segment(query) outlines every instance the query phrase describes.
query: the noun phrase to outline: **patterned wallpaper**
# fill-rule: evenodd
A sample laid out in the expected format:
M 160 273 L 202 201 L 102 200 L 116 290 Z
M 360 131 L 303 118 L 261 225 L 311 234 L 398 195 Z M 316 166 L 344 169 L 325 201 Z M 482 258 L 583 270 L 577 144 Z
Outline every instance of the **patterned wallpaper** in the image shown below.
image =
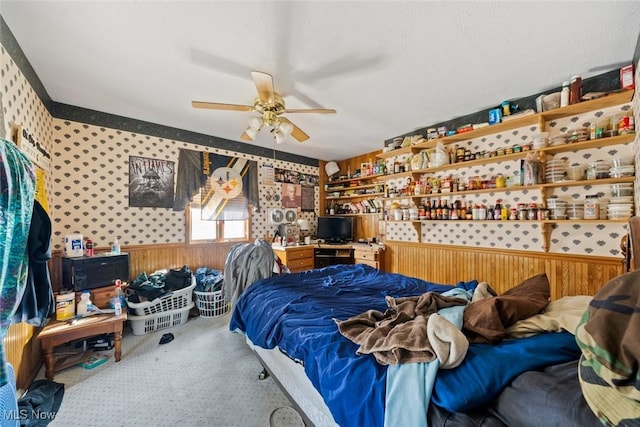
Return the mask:
M 389 221 L 385 232 L 387 240 L 393 240 L 496 248 L 544 251 L 543 229 L 537 221 L 497 221 L 493 223 L 461 223 L 453 221 L 424 221 L 418 226 L 401 222 Z M 577 221 L 573 223 L 551 225 L 549 247 L 550 252 L 606 256 L 621 256 L 620 240 L 626 233 L 627 225 L 616 223 L 611 224 L 581 223 Z M 593 185 L 574 187 L 569 186 L 547 189 L 544 194 L 538 190 L 521 190 L 515 187 L 510 191 L 475 194 L 459 198 L 465 203 L 492 205 L 499 199 L 509 207 L 514 207 L 519 203 L 542 203 L 544 198 L 554 196 L 567 201 L 584 201 L 587 195 L 598 194 L 603 210 L 609 197 L 609 187 L 593 181 Z M 538 126 L 527 126 L 502 133 L 469 140 L 460 145 L 474 152 L 512 146 L 516 143 L 530 142 L 538 130 Z M 556 159 L 565 159 L 570 166 L 585 166 L 597 160 L 605 160 L 615 157 L 633 158 L 633 143 L 620 145 L 561 153 L 552 157 Z M 552 137 L 578 125 L 587 126 L 593 121 L 599 123 L 615 113 L 629 110 L 631 105 L 627 104 L 591 112 L 546 123 L 545 127 Z M 456 169 L 452 171 L 435 175 L 442 178 L 451 173 L 465 183 L 470 176 L 490 177 L 499 173 L 516 179 L 521 160 L 501 161 L 497 163 Z M 389 185 L 402 187 L 402 180 L 391 180 Z M 457 198 L 443 195 L 442 199 L 451 202 Z M 387 161 L 392 164 L 393 158 Z
M 234 152 L 184 142 L 137 134 L 120 130 L 53 118 L 13 59 L 0 43 L 0 75 L 2 83 L 2 106 L 7 130 L 12 122 L 19 123 L 52 154 L 52 169 L 47 172 L 46 187 L 53 229 L 52 241 L 54 250 L 62 249 L 61 239 L 65 234 L 78 233 L 92 237 L 100 249 L 108 246 L 116 235 L 123 246 L 162 243 L 179 243 L 185 241 L 185 213 L 161 208 L 128 208 L 128 165 L 129 155 L 162 159 L 177 162 L 179 148 L 214 152 L 227 156 L 241 156 L 258 162 L 259 167 L 264 164 L 312 175 L 318 175 L 318 167 Z M 252 214 L 251 238 L 271 236 L 277 227 L 267 223 L 267 209 L 279 205 L 270 195 L 280 193 L 280 186 L 268 187 L 260 184 L 261 212 Z M 314 228 L 316 221 L 314 212 L 302 212 L 299 217 L 309 220 Z M 315 210 L 318 210 L 319 192 L 315 187 Z
M 185 213 L 165 208 L 128 207 L 129 156 L 147 157 L 177 162 L 180 148 L 212 152 L 226 156 L 246 158 L 258 162 L 259 170 L 264 163 L 280 168 L 292 170 L 307 174 L 318 175 L 318 168 L 217 149 L 198 145 L 58 119 L 54 119 L 55 137 L 53 149 L 54 163 L 54 210 L 58 213 L 55 218 L 54 235 L 54 246 L 59 249 L 62 236 L 71 233 L 81 233 L 85 236 L 90 236 L 99 247 L 108 246 L 116 235 L 123 246 L 162 243 L 180 243 L 185 241 Z M 262 185 L 263 179 L 260 171 L 259 181 L 260 187 L 261 211 L 252 215 L 251 238 L 263 237 L 273 234 L 275 227 L 267 223 L 267 208 L 279 206 L 274 200 L 267 201 L 267 192 L 274 192 L 280 195 L 280 187 L 277 183 L 273 188 Z M 303 212 L 300 217 L 310 220 L 315 228 L 315 220 L 313 212 Z M 318 211 L 318 190 L 316 186 L 315 200 Z
M 46 108 L 21 71 L 2 44 L 0 44 L 0 77 L 2 96 L 2 106 L 4 114 L 5 128 L 8 132 L 11 127 L 11 123 L 19 124 L 40 143 L 44 145 L 46 150 L 51 154 L 51 146 L 53 139 L 53 119 Z M 49 206 L 51 206 L 51 180 L 46 180 L 46 186 Z
M 17 65 L 0 44 L 0 75 L 2 79 L 3 108 L 6 125 L 12 122 L 20 123 L 52 153 L 54 161 L 46 183 L 51 214 L 54 219 L 54 249 L 61 249 L 60 239 L 65 234 L 76 232 L 92 236 L 101 248 L 107 246 L 116 234 L 124 245 L 184 242 L 184 213 L 160 208 L 128 208 L 128 156 L 132 155 L 176 161 L 180 147 L 213 152 L 228 156 L 236 153 L 204 146 L 72 121 L 53 119 Z M 480 224 L 435 222 L 425 223 L 421 229 L 421 240 L 425 242 L 509 249 L 542 250 L 542 234 L 539 224 L 518 221 Z M 626 231 L 626 224 L 576 224 L 554 225 L 550 243 L 552 252 L 620 256 L 619 239 Z M 562 153 L 572 163 L 582 163 L 615 155 L 635 155 L 636 164 L 640 164 L 640 143 L 636 135 L 635 143 L 611 148 Z M 538 130 L 534 126 L 510 131 L 506 134 L 466 141 L 472 151 L 510 145 L 529 139 Z M 251 233 L 253 238 L 271 235 L 275 228 L 267 223 L 267 209 L 278 205 L 270 195 L 279 191 L 279 186 L 268 188 L 261 184 L 262 213 L 254 215 Z M 469 196 L 473 203 L 493 204 L 497 197 L 509 204 L 540 201 L 542 196 L 539 191 L 515 190 L 504 193 L 487 193 Z M 458 176 L 490 175 L 498 171 L 509 173 L 517 170 L 517 162 L 512 161 L 456 170 Z M 318 168 L 254 155 L 239 154 L 248 159 L 307 174 L 318 174 Z M 387 226 L 386 237 L 393 240 L 418 241 L 419 234 L 412 225 L 392 223 Z M 605 194 L 607 187 L 596 186 L 592 188 L 560 187 L 551 192 L 579 201 L 594 191 Z M 586 114 L 547 124 L 553 135 L 567 127 L 595 119 L 595 114 Z M 636 120 L 639 124 L 640 102 L 636 96 L 633 102 Z M 310 220 L 315 227 L 314 213 L 302 213 L 301 217 Z M 640 87 L 640 73 L 636 68 L 636 86 Z M 318 188 L 315 192 L 316 212 L 318 208 Z M 611 111 L 600 111 L 598 115 L 608 115 Z M 636 187 L 640 184 L 640 177 L 636 176 Z M 636 205 L 640 200 L 636 190 Z

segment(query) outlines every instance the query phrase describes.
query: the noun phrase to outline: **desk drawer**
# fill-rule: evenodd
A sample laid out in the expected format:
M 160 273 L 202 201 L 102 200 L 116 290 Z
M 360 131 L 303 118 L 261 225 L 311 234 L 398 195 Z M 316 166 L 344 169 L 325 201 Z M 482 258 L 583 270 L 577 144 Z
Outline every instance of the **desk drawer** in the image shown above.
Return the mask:
M 354 253 L 354 258 L 359 262 L 363 260 L 373 261 L 377 261 L 378 259 L 378 255 L 376 252 L 370 251 L 359 250 L 355 250 Z
M 293 260 L 289 260 L 286 264 L 291 272 L 296 272 L 308 270 L 314 268 L 314 262 L 313 257 L 309 257 L 311 258 L 306 258 Z
M 313 247 L 305 247 L 307 248 L 286 249 L 286 257 L 289 262 L 293 260 L 306 259 L 306 258 L 313 259 Z

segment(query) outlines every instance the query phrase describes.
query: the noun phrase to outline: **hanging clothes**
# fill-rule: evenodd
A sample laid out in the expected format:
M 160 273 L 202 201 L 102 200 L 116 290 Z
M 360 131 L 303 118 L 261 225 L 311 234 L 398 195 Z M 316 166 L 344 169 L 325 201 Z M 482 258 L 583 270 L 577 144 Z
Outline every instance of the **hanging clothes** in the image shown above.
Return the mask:
M 252 243 L 236 243 L 230 250 L 225 261 L 223 287 L 225 298 L 230 304 L 233 307 L 244 290 L 258 280 L 271 277 L 274 271 L 275 255 L 271 246 L 268 242 L 262 239 L 257 239 Z
M 33 207 L 33 211 L 28 240 L 27 249 L 29 257 L 28 274 L 24 293 L 15 314 L 12 319 L 12 323 L 25 322 L 37 327 L 45 326 L 49 319 L 55 312 L 55 305 L 48 264 L 51 257 L 51 221 L 43 206 L 36 200 Z
M 0 138 L 0 241 L 4 244 L 0 245 L 0 339 L 3 340 L 10 325 L 10 321 L 23 294 L 28 273 L 28 262 L 27 243 L 34 203 L 36 178 L 32 162 L 11 142 Z M 6 364 L 2 342 L 0 340 L 0 386 L 7 384 Z

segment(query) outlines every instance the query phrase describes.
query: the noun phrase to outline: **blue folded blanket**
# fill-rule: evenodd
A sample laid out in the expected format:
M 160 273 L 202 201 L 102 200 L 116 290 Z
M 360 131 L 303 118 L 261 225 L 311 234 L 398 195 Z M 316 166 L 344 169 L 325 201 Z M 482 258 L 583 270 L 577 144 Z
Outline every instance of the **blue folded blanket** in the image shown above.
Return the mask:
M 546 333 L 530 337 L 505 341 L 498 344 L 470 344 L 464 363 L 455 369 L 439 371 L 433 389 L 432 402 L 450 412 L 462 412 L 490 403 L 515 377 L 524 372 L 534 370 L 541 370 L 549 366 L 578 359 L 581 355 L 574 336 L 567 332 Z

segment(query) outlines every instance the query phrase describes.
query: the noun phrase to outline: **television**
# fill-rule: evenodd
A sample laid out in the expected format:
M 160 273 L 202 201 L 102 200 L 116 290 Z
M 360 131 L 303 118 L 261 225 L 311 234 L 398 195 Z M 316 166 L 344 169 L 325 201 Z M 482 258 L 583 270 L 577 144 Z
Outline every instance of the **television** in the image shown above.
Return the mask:
M 354 228 L 353 217 L 329 216 L 319 216 L 317 223 L 317 229 L 316 238 L 325 240 L 325 243 L 334 244 L 339 244 L 353 241 L 354 233 Z

